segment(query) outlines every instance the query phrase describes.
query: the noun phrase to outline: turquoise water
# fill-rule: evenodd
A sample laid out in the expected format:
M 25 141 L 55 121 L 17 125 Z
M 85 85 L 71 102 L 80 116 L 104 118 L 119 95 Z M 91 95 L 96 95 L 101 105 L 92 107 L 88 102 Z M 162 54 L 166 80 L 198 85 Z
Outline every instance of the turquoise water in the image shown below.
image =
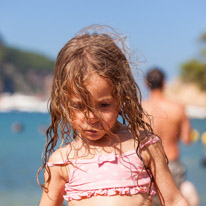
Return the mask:
M 36 181 L 36 173 L 41 164 L 41 155 L 45 141 L 45 136 L 39 131 L 41 127 L 45 127 L 49 125 L 50 118 L 48 114 L 34 113 L 25 113 L 14 112 L 10 113 L 0 113 L 0 135 L 1 133 L 0 156 L 0 206 L 37 206 L 41 197 L 41 190 Z M 199 193 L 201 202 L 200 206 L 206 206 L 206 200 L 205 194 L 206 188 L 206 167 L 202 166 L 201 162 L 205 149 L 200 140 L 189 147 L 185 147 L 184 145 L 180 145 L 182 150 L 181 157 L 188 169 L 187 178 L 194 183 Z M 193 128 L 197 129 L 202 134 L 206 129 L 206 119 L 202 120 L 194 119 L 191 121 Z M 11 128 L 15 122 L 20 122 L 23 126 L 22 131 L 18 133 L 13 132 Z
M 42 153 L 45 141 L 45 136 L 41 134 L 38 130 L 40 126 L 49 124 L 49 114 L 25 113 L 16 113 L 0 113 L 0 120 L 1 124 L 0 128 L 1 140 L 0 149 L 1 153 L 0 158 L 1 165 L 0 176 L 0 205 L 5 206 L 25 206 L 23 205 L 37 206 L 41 195 L 41 190 L 36 181 L 36 173 L 41 164 L 41 153 Z M 20 122 L 23 126 L 22 132 L 18 133 L 14 133 L 11 129 L 12 124 L 16 122 Z
M 206 119 L 203 120 L 199 119 L 192 119 L 191 122 L 193 128 L 198 130 L 200 135 L 199 140 L 188 147 L 189 146 L 180 145 L 181 149 L 181 158 L 187 168 L 187 179 L 192 182 L 195 186 L 197 190 L 200 197 L 200 206 L 206 206 L 206 164 L 204 167 L 202 163 L 203 157 L 205 154 L 206 156 L 206 145 L 203 145 L 201 141 L 201 136 L 205 131 L 206 133 Z

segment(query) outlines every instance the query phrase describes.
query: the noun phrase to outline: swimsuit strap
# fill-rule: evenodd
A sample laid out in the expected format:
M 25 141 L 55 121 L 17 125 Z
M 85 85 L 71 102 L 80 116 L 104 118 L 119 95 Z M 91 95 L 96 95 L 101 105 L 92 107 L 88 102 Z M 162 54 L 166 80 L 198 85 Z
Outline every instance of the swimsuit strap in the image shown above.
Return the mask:
M 158 138 L 160 137 L 156 136 L 154 137 L 147 137 L 143 139 L 141 144 L 140 147 L 141 149 L 145 147 L 155 143 L 161 140 Z
M 47 165 L 48 167 L 59 166 L 63 166 L 68 164 L 71 162 L 68 160 L 63 160 L 65 161 L 53 162 L 48 162 Z

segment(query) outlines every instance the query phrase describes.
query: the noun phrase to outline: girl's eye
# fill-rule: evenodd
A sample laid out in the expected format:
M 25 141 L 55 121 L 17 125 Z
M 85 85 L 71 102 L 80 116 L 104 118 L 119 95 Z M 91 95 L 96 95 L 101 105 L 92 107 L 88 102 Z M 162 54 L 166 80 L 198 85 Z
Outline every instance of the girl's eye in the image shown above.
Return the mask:
M 71 106 L 75 109 L 79 109 L 79 110 L 83 109 L 83 105 L 81 104 L 72 104 Z
M 109 107 L 111 105 L 108 103 L 102 103 L 101 106 L 103 108 Z

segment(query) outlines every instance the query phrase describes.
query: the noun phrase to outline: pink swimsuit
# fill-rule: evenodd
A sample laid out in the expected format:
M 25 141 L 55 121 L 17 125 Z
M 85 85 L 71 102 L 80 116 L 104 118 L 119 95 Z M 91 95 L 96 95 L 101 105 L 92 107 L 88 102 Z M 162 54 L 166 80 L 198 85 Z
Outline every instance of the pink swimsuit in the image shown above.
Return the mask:
M 68 201 L 73 200 L 79 200 L 83 198 L 88 198 L 94 196 L 101 195 L 105 196 L 118 195 L 131 195 L 139 193 L 149 193 L 154 196 L 155 192 L 152 187 L 149 192 L 151 180 L 146 171 L 143 165 L 143 163 L 137 155 L 135 149 L 127 152 L 117 156 L 114 152 L 107 155 L 97 155 L 92 159 L 80 159 L 55 163 L 48 162 L 48 166 L 53 166 L 67 163 L 71 162 L 73 166 L 69 173 L 69 181 L 65 184 L 65 188 L 66 194 L 63 198 Z M 151 139 L 142 145 L 141 144 L 141 148 L 159 141 L 159 137 L 154 137 L 156 138 Z

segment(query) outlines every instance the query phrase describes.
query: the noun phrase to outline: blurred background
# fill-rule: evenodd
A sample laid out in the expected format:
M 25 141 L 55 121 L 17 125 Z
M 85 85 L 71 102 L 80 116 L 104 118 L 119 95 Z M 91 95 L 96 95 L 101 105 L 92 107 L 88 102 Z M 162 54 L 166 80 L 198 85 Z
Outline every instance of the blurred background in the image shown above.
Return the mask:
M 154 66 L 160 67 L 166 73 L 167 79 L 166 96 L 185 105 L 187 113 L 190 118 L 193 129 L 193 137 L 194 143 L 188 147 L 180 144 L 181 150 L 181 157 L 188 170 L 187 178 L 195 184 L 200 197 L 200 206 L 206 205 L 205 193 L 206 189 L 206 167 L 204 163 L 206 152 L 206 14 L 205 10 L 206 4 L 205 0 L 198 0 L 194 1 L 182 0 L 165 1 L 161 0 L 151 1 L 132 0 L 128 1 L 120 0 L 89 1 L 81 0 L 71 1 L 63 0 L 57 1 L 43 0 L 30 1 L 22 0 L 15 1 L 9 0 L 5 1 L 0 0 L 0 142 L 0 206 L 11 206 L 38 205 L 41 195 L 41 190 L 36 181 L 36 173 L 41 164 L 41 155 L 45 142 L 45 131 L 50 122 L 47 106 L 54 69 L 54 62 L 59 51 L 67 41 L 71 38 L 82 28 L 92 24 L 102 24 L 111 26 L 119 32 L 127 36 L 127 44 L 137 55 L 140 63 L 138 75 L 136 79 L 142 90 L 143 99 L 147 97 L 148 92 L 143 82 L 144 75 L 147 70 Z

